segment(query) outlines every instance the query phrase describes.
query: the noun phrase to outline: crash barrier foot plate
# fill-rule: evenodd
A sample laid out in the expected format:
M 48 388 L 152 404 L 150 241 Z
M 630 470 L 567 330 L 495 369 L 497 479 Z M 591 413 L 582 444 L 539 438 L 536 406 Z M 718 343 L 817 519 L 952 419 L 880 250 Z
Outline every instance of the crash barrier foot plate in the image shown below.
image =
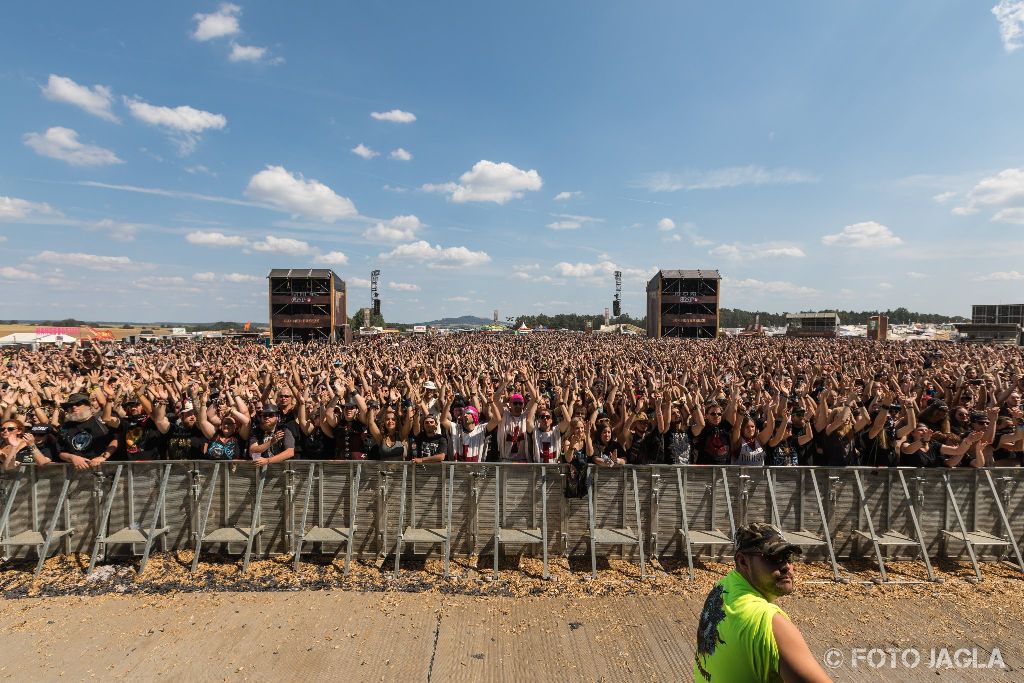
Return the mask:
M 305 543 L 343 543 L 348 541 L 352 533 L 351 527 L 312 527 L 303 535 L 302 540 Z
M 430 529 L 432 528 L 419 528 L 407 527 L 404 532 L 402 539 L 404 543 L 442 543 L 448 538 L 448 530 L 444 528 Z
M 145 543 L 151 538 L 147 529 L 140 529 L 124 528 L 103 538 L 102 542 L 108 544 L 128 544 Z M 156 538 L 169 531 L 169 527 L 155 528 L 152 538 Z
M 593 540 L 597 543 L 603 544 L 622 545 L 635 545 L 640 542 L 639 535 L 634 532 L 629 527 L 624 528 L 609 528 L 595 529 L 592 536 Z
M 500 542 L 503 544 L 525 544 L 542 543 L 543 539 L 542 530 L 538 528 L 532 529 L 508 528 L 501 528 L 499 531 Z
M 30 546 L 41 545 L 46 541 L 43 533 L 35 531 L 24 531 L 6 539 L 4 539 L 0 545 L 7 546 Z M 74 532 L 71 528 L 67 530 L 55 530 L 52 535 L 51 539 L 56 540 Z
M 1008 540 L 983 531 L 975 531 L 963 532 L 951 530 L 941 530 L 944 536 L 963 542 L 969 543 L 973 545 L 1006 546 L 1010 546 L 1010 541 Z
M 225 543 L 246 542 L 250 536 L 250 528 L 246 527 L 223 527 L 214 530 L 204 535 L 202 539 L 203 543 Z M 252 530 L 252 535 L 254 536 L 262 532 L 265 527 L 261 525 Z
M 727 534 L 718 530 L 705 531 L 690 530 L 688 534 L 682 529 L 678 531 L 685 537 L 687 537 L 692 545 L 730 545 L 734 543 L 733 539 Z
M 915 546 L 920 544 L 899 531 L 883 531 L 880 535 L 872 536 L 866 531 L 858 529 L 853 532 L 857 535 L 882 546 Z

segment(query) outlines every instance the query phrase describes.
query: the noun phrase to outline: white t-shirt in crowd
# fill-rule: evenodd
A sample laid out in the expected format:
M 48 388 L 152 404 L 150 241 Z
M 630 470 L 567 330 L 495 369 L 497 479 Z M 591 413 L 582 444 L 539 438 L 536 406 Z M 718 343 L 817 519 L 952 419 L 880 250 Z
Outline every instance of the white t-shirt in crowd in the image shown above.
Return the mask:
M 451 423 L 451 437 L 454 459 L 460 462 L 483 462 L 486 454 L 487 440 L 486 424 L 477 424 L 472 431 L 467 432 L 461 425 Z

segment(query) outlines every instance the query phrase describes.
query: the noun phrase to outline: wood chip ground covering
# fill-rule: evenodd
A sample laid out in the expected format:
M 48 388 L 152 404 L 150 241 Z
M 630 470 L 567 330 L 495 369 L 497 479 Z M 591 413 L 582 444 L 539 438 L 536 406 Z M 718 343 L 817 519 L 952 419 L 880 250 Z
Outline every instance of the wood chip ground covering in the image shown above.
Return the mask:
M 100 677 L 145 680 L 261 680 L 630 681 L 690 680 L 697 619 L 706 593 L 731 566 L 700 563 L 691 582 L 684 562 L 649 563 L 647 580 L 641 580 L 636 563 L 602 559 L 597 578 L 591 580 L 589 558 L 552 559 L 550 580 L 543 580 L 541 561 L 530 557 L 507 557 L 497 580 L 491 580 L 491 557 L 454 560 L 450 579 L 443 578 L 441 561 L 409 558 L 397 579 L 391 576 L 391 563 L 354 562 L 349 577 L 342 577 L 341 561 L 304 562 L 296 573 L 288 555 L 256 560 L 244 574 L 237 558 L 209 556 L 190 574 L 191 553 L 156 554 L 140 577 L 131 561 L 103 563 L 87 578 L 87 556 L 51 557 L 37 582 L 32 580 L 30 562 L 9 563 L 0 570 L 0 631 L 5 632 L 5 657 L 0 659 L 0 680 L 77 680 Z M 983 654 L 999 646 L 1008 668 L 998 671 L 925 670 L 873 671 L 842 669 L 830 671 L 836 681 L 879 680 L 1024 680 L 1024 652 L 1018 632 L 1024 620 L 1024 576 L 1012 566 L 983 564 L 984 581 L 975 585 L 969 563 L 938 563 L 941 583 L 878 586 L 870 580 L 878 575 L 873 564 L 842 565 L 848 584 L 834 584 L 828 564 L 799 564 L 797 594 L 780 600 L 819 658 L 831 647 L 980 647 Z M 893 580 L 925 579 L 920 563 L 894 562 L 888 565 Z

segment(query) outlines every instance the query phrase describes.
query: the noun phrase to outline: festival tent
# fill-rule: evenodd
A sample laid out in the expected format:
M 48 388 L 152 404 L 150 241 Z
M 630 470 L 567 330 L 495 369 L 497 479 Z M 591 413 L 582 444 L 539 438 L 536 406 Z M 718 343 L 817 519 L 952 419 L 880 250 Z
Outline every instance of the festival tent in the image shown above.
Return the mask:
M 74 343 L 78 340 L 74 336 L 59 334 L 39 334 L 31 332 L 19 332 L 10 334 L 0 338 L 0 345 L 6 346 L 13 345 L 42 344 L 65 343 Z

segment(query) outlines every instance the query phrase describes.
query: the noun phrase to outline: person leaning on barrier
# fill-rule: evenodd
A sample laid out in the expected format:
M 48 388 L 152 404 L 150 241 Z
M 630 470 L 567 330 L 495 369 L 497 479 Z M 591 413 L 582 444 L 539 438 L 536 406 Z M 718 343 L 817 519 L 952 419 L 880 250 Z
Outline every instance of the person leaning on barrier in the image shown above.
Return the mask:
M 710 465 L 726 465 L 730 463 L 730 446 L 732 425 L 736 418 L 738 395 L 734 395 L 724 409 L 717 400 L 710 400 L 702 408 L 698 400 L 695 407 L 693 424 L 690 434 L 696 455 L 695 464 Z
M 82 393 L 76 393 L 71 395 L 64 405 L 64 419 L 58 433 L 59 457 L 64 461 L 72 464 L 76 469 L 85 470 L 91 467 L 97 467 L 108 460 L 118 447 L 118 441 L 110 429 L 103 422 L 93 407 L 89 396 Z
M 563 441 L 562 452 L 562 461 L 568 465 L 565 496 L 571 498 L 579 498 L 586 497 L 589 485 L 588 468 L 594 453 L 593 446 L 586 422 L 581 418 L 572 418 L 569 431 Z
M 18 420 L 4 420 L 0 425 L 0 462 L 4 471 L 15 470 L 19 465 L 28 464 L 43 465 L 48 464 L 52 461 L 37 447 L 35 437 L 31 431 L 27 431 L 24 424 Z
M 339 410 L 330 409 L 321 427 L 328 438 L 333 438 L 335 442 L 337 460 L 364 460 L 370 447 L 366 419 L 367 406 L 361 395 L 356 392 L 354 381 L 349 379 L 348 397 Z M 338 393 L 339 397 L 345 393 L 339 386 Z
M 410 459 L 412 463 L 418 463 L 440 462 L 445 460 L 448 449 L 448 440 L 442 432 L 439 419 L 432 411 L 420 416 L 421 428 L 417 437 L 417 456 Z
M 735 569 L 718 581 L 705 600 L 699 619 L 693 674 L 695 680 L 716 683 L 785 681 L 814 683 L 830 681 L 805 642 L 800 632 L 775 601 L 795 591 L 795 558 L 802 552 L 799 547 L 789 542 L 778 528 L 769 524 L 756 522 L 737 528 L 735 535 Z
M 287 429 L 280 425 L 280 410 L 276 404 L 268 403 L 263 406 L 258 417 L 258 422 L 252 429 L 249 439 L 249 454 L 255 466 L 260 467 L 286 460 L 293 457 L 295 443 L 292 431 Z
M 404 408 L 404 416 L 399 415 L 397 406 L 385 407 L 378 420 L 378 407 L 375 402 L 370 404 L 367 423 L 371 435 L 376 442 L 370 457 L 375 460 L 390 461 L 398 461 L 407 460 L 409 453 L 409 435 L 412 429 L 413 415 L 413 409 L 410 401 Z
M 802 453 L 808 453 L 814 437 L 810 422 L 804 419 L 805 412 L 801 407 L 799 418 L 795 413 L 790 415 L 788 403 L 783 405 L 779 418 L 775 420 L 775 431 L 766 444 L 766 448 L 769 463 L 773 466 L 794 466 L 810 464 L 802 459 Z
M 163 421 L 155 419 L 156 425 L 166 436 L 166 457 L 171 460 L 203 459 L 206 442 L 206 438 L 199 426 L 197 413 L 191 400 L 185 400 L 175 415 L 172 421 L 169 415 L 165 414 Z

